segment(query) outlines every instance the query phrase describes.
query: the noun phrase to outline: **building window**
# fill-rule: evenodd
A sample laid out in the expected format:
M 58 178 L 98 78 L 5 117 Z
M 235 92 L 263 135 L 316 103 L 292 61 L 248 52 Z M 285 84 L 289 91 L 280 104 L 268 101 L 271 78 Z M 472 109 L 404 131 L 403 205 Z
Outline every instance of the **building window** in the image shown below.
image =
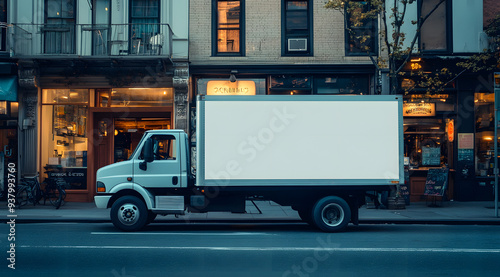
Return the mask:
M 213 43 L 213 55 L 243 55 L 244 51 L 243 30 L 244 0 L 236 1 L 217 0 L 215 2 L 213 14 L 214 23 L 213 24 L 214 28 Z
M 7 33 L 7 29 L 6 25 L 7 21 L 7 0 L 0 0 L 0 23 L 4 23 L 0 29 L 0 51 L 5 51 L 7 50 L 6 45 Z
M 158 0 L 132 0 L 130 3 L 131 6 L 130 11 L 130 22 L 131 26 L 130 33 L 130 54 L 143 54 L 148 53 L 153 50 L 152 48 L 154 43 L 159 40 L 160 34 L 160 5 Z
M 282 55 L 312 55 L 312 8 L 310 5 L 309 1 L 299 1 L 283 0 L 282 19 Z
M 361 18 L 359 15 L 368 13 L 371 8 L 370 3 L 366 1 L 357 1 L 350 6 L 346 5 L 345 20 L 345 25 L 346 55 L 354 56 L 373 55 L 377 52 L 377 39 L 378 37 L 377 18 Z
M 432 52 L 439 51 L 437 52 L 448 51 L 449 46 L 447 41 L 450 41 L 449 35 L 452 33 L 448 29 L 450 26 L 448 16 L 448 6 L 450 1 L 445 1 L 439 5 L 425 21 L 421 28 L 420 37 L 420 47 L 423 52 Z M 438 4 L 441 0 L 421 0 L 421 4 L 420 17 L 426 17 Z
M 110 26 L 111 4 L 111 0 L 94 0 L 93 5 L 93 23 L 94 25 L 92 29 L 92 55 L 108 55 L 108 42 L 111 38 Z
M 47 173 L 46 177 L 52 180 L 56 178 L 64 181 L 66 189 L 72 189 L 83 190 L 87 189 L 87 149 L 88 145 L 87 128 L 87 117 L 89 97 L 89 92 L 85 89 L 45 89 L 42 90 L 41 135 L 41 163 Z
M 75 54 L 75 17 L 76 11 L 75 0 L 46 0 L 45 5 L 46 16 L 45 19 L 45 24 L 42 29 L 44 40 L 44 53 L 49 54 Z

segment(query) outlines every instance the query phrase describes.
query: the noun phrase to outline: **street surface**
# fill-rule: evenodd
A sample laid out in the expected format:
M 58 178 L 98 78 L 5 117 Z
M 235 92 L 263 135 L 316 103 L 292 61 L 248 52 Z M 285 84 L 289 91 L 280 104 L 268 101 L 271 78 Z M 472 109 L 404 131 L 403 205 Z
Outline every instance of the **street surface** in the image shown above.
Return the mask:
M 17 224 L 15 228 L 15 271 L 9 268 L 8 254 L 10 243 L 5 235 L 0 239 L 3 261 L 0 276 L 110 276 L 114 277 L 151 276 L 369 276 L 498 276 L 500 269 L 500 226 L 391 225 L 365 225 L 348 227 L 347 232 L 330 234 L 319 232 L 304 224 L 217 224 L 208 222 L 199 224 L 152 224 L 141 232 L 131 233 L 120 232 L 109 223 L 51 223 Z M 3 235 L 10 233 L 9 225 L 1 224 L 0 231 Z

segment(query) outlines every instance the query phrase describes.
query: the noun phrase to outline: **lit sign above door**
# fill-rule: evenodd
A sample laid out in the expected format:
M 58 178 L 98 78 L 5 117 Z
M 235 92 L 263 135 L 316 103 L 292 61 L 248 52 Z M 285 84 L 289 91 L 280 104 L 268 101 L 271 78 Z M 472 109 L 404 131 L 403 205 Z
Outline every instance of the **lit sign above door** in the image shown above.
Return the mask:
M 435 116 L 435 103 L 404 103 L 403 106 L 403 116 L 423 117 L 430 116 Z
M 209 81 L 207 84 L 207 95 L 256 95 L 256 87 L 254 81 L 237 81 L 233 82 L 229 81 Z

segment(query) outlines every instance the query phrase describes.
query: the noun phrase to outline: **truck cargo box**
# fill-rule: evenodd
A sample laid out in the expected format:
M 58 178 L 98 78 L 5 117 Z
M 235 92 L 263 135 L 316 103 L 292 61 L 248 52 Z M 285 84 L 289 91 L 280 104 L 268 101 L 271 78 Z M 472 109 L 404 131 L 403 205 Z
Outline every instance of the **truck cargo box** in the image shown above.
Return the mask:
M 262 95 L 260 96 L 199 96 L 197 106 L 197 119 L 196 182 L 198 186 L 347 186 L 383 185 L 404 183 L 403 156 L 403 132 L 402 97 L 397 95 L 312 96 L 284 95 L 276 96 Z

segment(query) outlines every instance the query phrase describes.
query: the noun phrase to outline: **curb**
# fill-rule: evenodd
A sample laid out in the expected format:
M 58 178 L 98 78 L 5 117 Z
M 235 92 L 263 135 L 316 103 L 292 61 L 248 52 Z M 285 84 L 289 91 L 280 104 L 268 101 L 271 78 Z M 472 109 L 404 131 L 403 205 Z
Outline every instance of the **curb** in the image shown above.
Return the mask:
M 500 220 L 466 220 L 444 219 L 437 219 L 425 220 L 417 219 L 413 220 L 403 219 L 360 219 L 359 224 L 365 224 L 369 225 L 378 224 L 412 225 L 489 225 L 500 226 Z M 155 220 L 154 223 L 185 224 L 209 224 L 213 223 L 218 224 L 274 224 L 290 224 L 305 223 L 299 219 L 236 219 L 203 219 L 185 220 L 181 219 L 171 220 L 163 220 Z M 111 223 L 111 220 L 107 219 L 86 219 L 64 218 L 53 219 L 47 218 L 43 219 L 27 218 L 15 218 L 17 223 L 23 224 L 24 223 Z M 1 218 L 0 223 L 7 223 L 10 219 Z

